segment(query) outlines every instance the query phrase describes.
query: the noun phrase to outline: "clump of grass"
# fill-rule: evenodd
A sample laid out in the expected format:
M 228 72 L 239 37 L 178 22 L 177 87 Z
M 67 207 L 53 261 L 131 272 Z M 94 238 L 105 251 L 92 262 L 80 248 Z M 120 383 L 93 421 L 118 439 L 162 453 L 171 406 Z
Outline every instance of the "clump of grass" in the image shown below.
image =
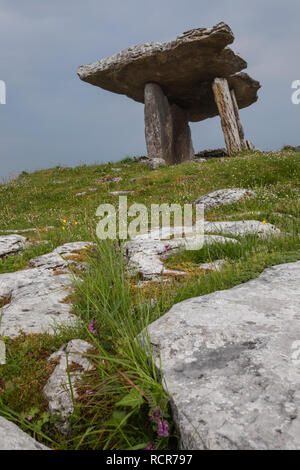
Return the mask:
M 162 386 L 160 376 L 152 356 L 147 336 L 143 335 L 142 341 L 138 340 L 139 335 L 159 314 L 144 297 L 142 291 L 133 293 L 127 276 L 121 247 L 109 241 L 105 241 L 99 244 L 90 260 L 90 270 L 83 275 L 81 282 L 76 283 L 77 295 L 75 306 L 75 311 L 83 321 L 96 350 L 93 360 L 95 365 L 95 372 L 86 377 L 83 388 L 89 390 L 91 394 L 81 400 L 77 409 L 78 419 L 73 418 L 73 428 L 78 435 L 73 440 L 74 448 L 129 449 L 146 448 L 149 442 L 158 450 L 175 446 L 176 438 L 173 434 L 173 426 L 170 420 L 169 398 Z M 163 423 L 168 421 L 169 431 L 165 437 L 159 436 L 159 422 Z M 159 413 L 159 419 L 151 419 L 153 413 Z

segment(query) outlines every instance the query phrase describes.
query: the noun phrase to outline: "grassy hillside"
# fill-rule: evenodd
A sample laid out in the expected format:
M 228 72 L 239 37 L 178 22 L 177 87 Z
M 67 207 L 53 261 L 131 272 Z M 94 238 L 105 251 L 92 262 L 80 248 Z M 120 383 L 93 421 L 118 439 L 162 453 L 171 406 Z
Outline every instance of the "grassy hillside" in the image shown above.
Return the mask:
M 82 277 L 82 282 L 73 281 L 75 289 L 70 298 L 79 320 L 77 329 L 58 329 L 56 336 L 42 335 L 23 336 L 15 340 L 7 340 L 8 356 L 7 365 L 0 370 L 5 387 L 0 388 L 0 414 L 10 417 L 40 440 L 54 448 L 71 449 L 145 448 L 149 442 L 156 448 L 176 448 L 178 435 L 172 425 L 168 396 L 163 390 L 154 365 L 134 339 L 145 326 L 166 312 L 173 304 L 190 297 L 228 288 L 257 276 L 267 266 L 300 259 L 300 153 L 286 150 L 275 153 L 248 152 L 231 158 L 213 159 L 204 163 L 191 162 L 173 167 L 164 167 L 154 171 L 135 159 L 126 159 L 119 163 L 71 168 L 56 168 L 22 175 L 15 180 L 0 185 L 0 235 L 16 229 L 39 228 L 25 235 L 36 241 L 47 240 L 48 244 L 35 244 L 18 256 L 10 256 L 0 262 L 0 274 L 25 268 L 32 257 L 51 251 L 54 247 L 70 241 L 95 241 L 96 209 L 100 203 L 117 203 L 119 198 L 108 193 L 126 189 L 134 192 L 128 196 L 128 204 L 139 202 L 149 207 L 153 203 L 190 203 L 203 194 L 219 189 L 230 188 L 247 188 L 256 190 L 256 197 L 234 204 L 206 211 L 206 220 L 256 220 L 271 222 L 284 233 L 284 237 L 262 240 L 254 236 L 239 237 L 240 243 L 234 247 L 217 245 L 197 251 L 183 252 L 171 256 L 165 263 L 170 267 L 187 271 L 186 278 L 174 279 L 164 286 L 159 282 L 148 283 L 144 288 L 139 288 L 135 279 L 128 279 L 123 257 L 117 245 L 109 242 L 100 243 L 94 252 L 85 256 L 91 268 Z M 51 370 L 46 358 L 72 337 L 86 339 L 94 344 L 95 371 L 85 377 L 82 387 L 83 393 L 76 405 L 76 412 L 72 422 L 72 434 L 65 439 L 55 431 L 41 392 Z M 149 417 L 159 407 L 169 425 L 169 437 L 160 437 Z M 199 264 L 221 258 L 228 261 L 222 272 L 204 272 L 198 269 Z M 95 333 L 90 333 L 89 324 L 96 325 Z M 118 182 L 111 182 L 110 178 L 123 178 Z M 86 390 L 93 392 L 87 395 Z

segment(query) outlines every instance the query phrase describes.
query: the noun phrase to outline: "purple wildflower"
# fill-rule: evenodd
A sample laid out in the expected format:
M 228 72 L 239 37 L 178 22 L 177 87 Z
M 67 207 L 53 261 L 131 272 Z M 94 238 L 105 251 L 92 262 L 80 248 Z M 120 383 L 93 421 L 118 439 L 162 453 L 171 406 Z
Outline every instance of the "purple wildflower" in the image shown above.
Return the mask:
M 94 394 L 93 393 L 93 391 L 87 390 L 86 389 L 85 394 L 90 395 Z
M 31 415 L 28 415 L 26 419 L 29 421 L 33 421 L 31 420 L 33 419 Z
M 162 414 L 161 409 L 158 407 L 157 409 L 153 410 L 149 419 L 151 421 L 158 421 Z
M 88 325 L 89 330 L 92 334 L 96 334 L 97 332 L 96 324 L 96 320 L 94 319 L 89 322 L 89 327 Z
M 159 407 L 154 410 L 153 410 L 149 419 L 152 422 L 156 422 L 158 426 L 157 433 L 159 437 L 168 437 L 169 433 L 169 426 L 167 421 L 163 421 L 161 420 L 162 416 L 162 412 L 160 408 Z
M 1 376 L 0 379 L 0 391 L 6 390 L 5 389 L 5 382 L 3 378 Z
M 152 443 L 150 442 L 148 442 L 146 448 L 145 446 L 145 450 L 154 450 L 154 447 Z
M 158 425 L 158 428 L 157 433 L 159 437 L 168 437 L 169 433 L 169 427 L 167 421 L 163 421 L 163 422 L 160 420 L 157 421 Z

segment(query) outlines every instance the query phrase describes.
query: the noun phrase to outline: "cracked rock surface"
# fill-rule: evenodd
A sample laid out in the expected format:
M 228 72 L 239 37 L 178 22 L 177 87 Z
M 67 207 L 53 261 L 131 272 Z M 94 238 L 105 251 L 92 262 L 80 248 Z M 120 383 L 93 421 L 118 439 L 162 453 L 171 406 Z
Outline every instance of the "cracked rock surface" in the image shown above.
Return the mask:
M 69 288 L 73 279 L 72 275 L 68 269 L 71 263 L 79 267 L 83 264 L 65 258 L 76 254 L 80 250 L 88 247 L 91 243 L 75 242 L 56 248 L 53 252 L 34 258 L 30 262 L 30 268 L 10 273 L 0 274 L 0 304 L 4 305 L 1 310 L 2 316 L 0 326 L 0 335 L 11 337 L 17 337 L 22 331 L 28 334 L 33 333 L 51 332 L 54 324 L 72 321 L 76 318 L 71 312 L 72 306 L 68 303 L 64 303 L 64 299 L 69 295 Z
M 125 253 L 128 259 L 129 272 L 133 274 L 139 273 L 144 280 L 152 280 L 159 279 L 162 274 L 167 275 L 181 275 L 185 272 L 164 268 L 164 261 L 169 255 L 186 247 L 186 238 L 182 237 L 169 239 L 169 233 L 168 229 L 164 228 L 162 230 L 154 229 L 147 233 L 137 236 L 132 240 L 125 243 L 124 247 Z M 222 235 L 243 236 L 251 234 L 262 237 L 277 235 L 281 233 L 276 227 L 270 224 L 254 220 L 252 221 L 212 222 L 204 222 L 204 244 L 223 243 L 237 243 L 237 239 L 227 237 Z M 224 261 L 220 263 L 205 263 L 200 266 L 206 269 L 213 269 L 220 270 Z M 170 229 L 172 234 L 180 234 L 184 233 L 185 228 L 181 226 Z M 190 236 L 187 231 L 188 240 L 195 240 L 195 235 Z M 209 235 L 209 233 L 213 233 L 218 235 Z
M 126 242 L 124 246 L 125 254 L 127 255 L 129 264 L 129 270 L 132 274 L 139 273 L 144 280 L 159 279 L 162 274 L 169 274 L 177 275 L 184 274 L 184 272 L 168 269 L 165 268 L 163 262 L 164 258 L 186 246 L 187 238 L 181 237 L 163 240 L 168 236 L 168 229 L 163 228 L 162 231 L 155 229 L 148 233 L 136 236 L 133 240 Z M 236 243 L 235 239 L 214 235 L 204 235 L 204 244 L 221 243 L 229 242 Z M 172 234 L 182 233 L 185 228 L 180 226 L 172 229 Z M 188 240 L 192 241 L 195 240 L 195 236 L 190 236 L 187 231 Z
M 0 236 L 0 259 L 7 256 L 11 254 L 15 254 L 26 248 L 31 244 L 29 243 L 28 243 L 26 238 L 20 235 L 14 234 L 10 235 L 6 235 Z
M 169 312 L 148 327 L 150 341 L 155 352 L 161 351 L 162 371 L 167 388 L 171 396 L 174 417 L 181 435 L 181 447 L 185 449 L 276 450 L 299 450 L 300 434 L 300 304 L 299 296 L 300 274 L 300 262 L 277 266 L 267 269 L 256 279 L 230 289 L 187 300 L 173 306 Z
M 84 372 L 92 369 L 93 367 L 89 360 L 84 355 L 93 347 L 87 342 L 79 339 L 75 339 L 50 356 L 49 360 L 57 360 L 58 363 L 43 389 L 43 393 L 48 402 L 49 410 L 51 415 L 60 415 L 61 421 L 57 422 L 56 426 L 63 434 L 67 434 L 69 428 L 68 417 L 73 414 L 74 410 L 73 399 L 77 399 L 78 395 L 75 384 L 81 377 Z M 68 374 L 68 365 L 70 369 Z

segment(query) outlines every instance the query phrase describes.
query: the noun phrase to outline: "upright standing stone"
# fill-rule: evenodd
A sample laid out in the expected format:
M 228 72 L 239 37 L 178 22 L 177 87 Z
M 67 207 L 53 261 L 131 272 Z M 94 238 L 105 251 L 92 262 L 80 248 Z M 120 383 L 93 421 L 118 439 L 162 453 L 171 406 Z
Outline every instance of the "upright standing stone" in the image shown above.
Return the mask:
M 231 95 L 228 84 L 227 80 L 224 78 L 216 78 L 214 81 L 212 86 L 216 103 L 218 108 L 221 119 L 221 123 L 225 139 L 227 150 L 229 155 L 232 155 L 241 151 L 242 147 L 237 123 Z
M 231 92 L 231 96 L 234 110 L 240 139 L 242 149 L 247 149 L 247 145 L 245 137 L 244 131 L 240 118 L 239 110 L 238 106 L 234 89 L 232 89 Z
M 185 161 L 193 159 L 195 154 L 192 142 L 191 131 L 189 125 L 187 114 L 183 109 L 174 104 L 171 108 L 172 113 L 173 135 L 173 143 L 172 147 L 173 151 L 172 159 L 175 164 L 184 162 Z
M 171 109 L 167 98 L 164 94 L 160 86 L 155 83 L 149 83 L 145 85 L 145 106 L 144 110 L 145 120 L 145 135 L 148 155 L 150 159 L 157 158 L 163 158 L 167 163 L 172 163 L 172 144 L 173 130 Z
M 176 164 L 194 158 L 194 153 L 187 113 L 175 104 L 171 105 L 158 84 L 154 83 L 148 83 L 145 87 L 145 133 L 148 155 L 150 159 L 161 158 L 170 164 Z

